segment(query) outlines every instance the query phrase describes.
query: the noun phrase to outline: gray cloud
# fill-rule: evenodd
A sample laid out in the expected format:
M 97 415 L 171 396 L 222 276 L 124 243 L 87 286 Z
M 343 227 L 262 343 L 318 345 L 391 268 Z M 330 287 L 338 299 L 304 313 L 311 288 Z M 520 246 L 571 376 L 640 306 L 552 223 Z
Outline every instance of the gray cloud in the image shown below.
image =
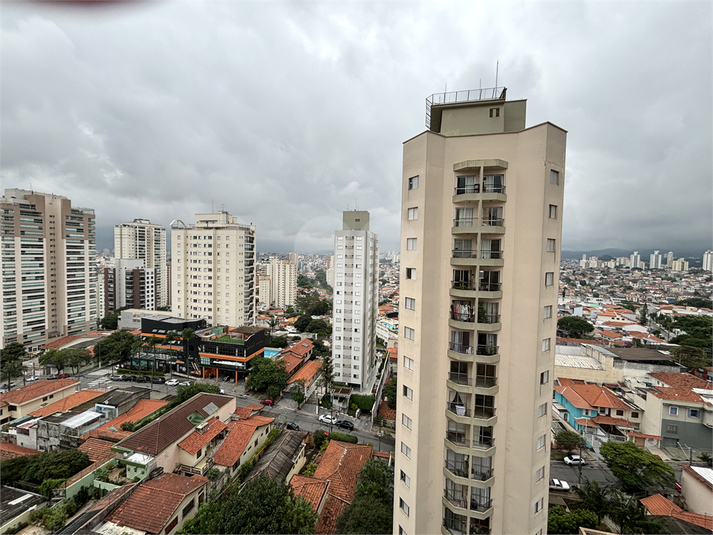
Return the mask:
M 705 249 L 712 243 L 711 126 L 711 7 L 709 3 L 315 3 L 138 3 L 85 10 L 38 4 L 4 4 L 2 14 L 1 186 L 31 188 L 67 195 L 75 204 L 96 208 L 100 247 L 110 246 L 112 225 L 141 216 L 168 226 L 173 218 L 191 222 L 194 214 L 222 208 L 257 226 L 260 250 L 327 251 L 346 207 L 370 210 L 383 249 L 398 249 L 402 142 L 424 130 L 425 97 L 434 92 L 494 85 L 496 59 L 500 61 L 499 84 L 508 86 L 509 98 L 528 98 L 528 125 L 549 121 L 569 130 L 563 248 Z

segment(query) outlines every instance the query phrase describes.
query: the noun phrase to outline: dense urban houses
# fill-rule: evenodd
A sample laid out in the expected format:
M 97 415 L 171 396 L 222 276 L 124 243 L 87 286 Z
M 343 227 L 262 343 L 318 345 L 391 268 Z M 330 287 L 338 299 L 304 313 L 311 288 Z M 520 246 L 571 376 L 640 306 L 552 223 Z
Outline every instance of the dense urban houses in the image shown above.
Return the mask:
M 173 313 L 179 317 L 194 319 L 204 318 L 211 325 L 253 325 L 256 319 L 255 286 L 255 226 L 239 224 L 236 217 L 222 211 L 214 214 L 195 214 L 195 225 L 187 225 L 181 221 L 173 221 L 171 225 L 172 265 L 172 285 L 171 300 Z
M 376 368 L 376 326 L 378 302 L 379 254 L 377 235 L 369 230 L 370 214 L 366 211 L 344 211 L 343 216 L 343 229 L 335 232 L 334 241 L 334 272 L 335 278 L 333 290 L 333 362 L 334 380 L 348 384 L 361 390 L 370 390 L 375 378 Z
M 0 201 L 3 281 L 2 318 L 0 325 L 0 346 L 16 341 L 25 345 L 32 351 L 51 338 L 82 333 L 96 328 L 97 312 L 95 257 L 95 215 L 93 209 L 76 207 L 65 197 L 19 189 L 6 189 Z
M 144 268 L 155 270 L 156 307 L 164 307 L 169 305 L 170 286 L 169 285 L 166 252 L 166 229 L 145 219 L 134 219 L 133 221 L 119 224 L 114 227 L 114 255 L 116 259 L 144 260 Z
M 400 319 L 396 447 L 394 515 L 394 533 L 517 533 L 544 534 L 547 528 L 550 422 L 564 182 L 566 131 L 548 122 L 526 128 L 526 100 L 507 101 L 505 88 L 436 94 L 427 99 L 426 131 L 404 142 L 402 191 Z

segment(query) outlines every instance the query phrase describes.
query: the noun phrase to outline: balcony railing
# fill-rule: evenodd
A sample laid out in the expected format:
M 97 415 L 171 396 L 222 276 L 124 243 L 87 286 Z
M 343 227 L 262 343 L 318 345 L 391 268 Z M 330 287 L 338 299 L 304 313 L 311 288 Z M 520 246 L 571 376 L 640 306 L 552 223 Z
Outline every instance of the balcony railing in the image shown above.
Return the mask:
M 474 193 L 480 193 L 480 185 L 478 184 L 459 186 L 455 188 L 455 195 L 467 194 Z
M 447 403 L 447 410 L 452 413 L 458 416 L 471 417 L 473 412 L 464 405 L 452 403 Z
M 478 317 L 478 323 L 488 324 L 492 324 L 499 323 L 500 319 L 500 315 L 498 314 L 479 314 Z
M 473 441 L 473 448 L 482 449 L 488 449 L 494 446 L 495 439 L 491 438 L 485 438 L 481 437 Z
M 465 437 L 468 436 L 464 433 L 459 433 L 451 431 L 448 431 L 446 437 L 451 443 L 461 446 L 468 447 L 470 446 L 470 441 Z
M 482 221 L 482 225 L 485 226 L 504 226 L 504 218 L 484 218 Z
M 470 504 L 470 509 L 474 511 L 486 511 L 492 507 L 492 499 L 471 499 Z
M 458 313 L 451 310 L 451 319 L 458 321 L 465 322 L 475 322 L 475 313 Z
M 489 250 L 483 250 L 482 249 L 480 258 L 483 259 L 502 259 L 503 257 L 503 251 Z
M 473 259 L 478 258 L 478 251 L 476 250 L 453 250 L 453 258 L 464 258 Z
M 478 466 L 472 467 L 470 475 L 471 479 L 481 481 L 485 481 L 489 479 L 493 476 L 493 472 L 494 472 L 492 468 L 486 468 Z
M 474 354 L 474 350 L 473 346 L 465 345 L 457 343 L 451 342 L 449 344 L 449 349 L 458 353 L 471 355 Z
M 501 291 L 501 283 L 497 282 L 482 282 L 478 283 L 461 280 L 452 280 L 451 283 L 453 289 L 463 290 L 482 291 Z
M 481 355 L 485 355 L 489 356 L 496 355 L 498 352 L 499 346 L 491 345 L 478 345 L 477 347 L 476 354 Z
M 482 189 L 483 193 L 505 193 L 505 186 L 500 184 L 484 184 Z
M 463 385 L 468 385 L 468 386 L 472 385 L 472 379 L 466 374 L 450 372 L 449 376 L 449 380 L 452 382 Z
M 467 526 L 467 517 L 459 515 L 454 514 L 452 515 L 446 515 L 443 522 L 446 529 L 453 535 L 468 535 Z
M 444 490 L 444 495 L 447 500 L 454 505 L 461 508 L 466 509 L 468 508 L 468 502 L 466 498 L 460 493 L 453 493 L 448 490 Z
M 496 413 L 496 409 L 493 407 L 475 407 L 472 411 L 473 417 L 477 418 L 481 418 L 488 419 L 494 417 Z
M 476 376 L 475 381 L 475 387 L 482 387 L 487 388 L 492 387 L 497 385 L 497 377 L 493 376 Z
M 476 226 L 478 222 L 478 218 L 474 218 L 458 218 L 453 220 L 453 227 L 469 227 Z
M 467 461 L 454 461 L 446 460 L 445 465 L 446 469 L 457 477 L 468 478 L 469 476 L 468 470 Z

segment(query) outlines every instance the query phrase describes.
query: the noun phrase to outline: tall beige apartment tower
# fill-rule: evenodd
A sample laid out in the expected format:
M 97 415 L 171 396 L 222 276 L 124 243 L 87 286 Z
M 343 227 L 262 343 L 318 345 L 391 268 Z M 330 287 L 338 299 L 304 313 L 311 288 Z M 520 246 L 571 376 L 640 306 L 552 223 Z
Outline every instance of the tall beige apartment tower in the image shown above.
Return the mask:
M 139 259 L 144 260 L 144 267 L 148 269 L 156 269 L 155 283 L 156 289 L 156 306 L 168 306 L 169 302 L 170 285 L 166 257 L 166 229 L 145 219 L 135 219 L 131 222 L 127 222 L 114 226 L 114 257 L 122 259 Z
M 526 100 L 506 101 L 504 88 L 437 94 L 427 99 L 427 130 L 404 143 L 402 189 L 400 317 L 396 449 L 394 533 L 464 534 L 481 533 L 542 535 L 546 534 L 552 387 L 564 180 L 566 131 L 548 122 L 525 128 Z
M 223 211 L 213 214 L 195 214 L 195 225 L 187 225 L 179 220 L 171 222 L 172 273 L 171 277 L 172 291 L 171 304 L 173 313 L 179 317 L 189 319 L 206 319 L 209 325 L 249 326 L 254 324 L 256 307 L 255 298 L 255 226 L 238 223 L 236 217 Z
M 0 348 L 11 342 L 19 342 L 34 350 L 51 338 L 66 335 L 82 334 L 96 328 L 97 320 L 95 214 L 93 209 L 75 207 L 67 197 L 19 189 L 7 189 L 0 201 L 2 240 L 1 262 L 2 266 L 3 292 L 0 329 Z

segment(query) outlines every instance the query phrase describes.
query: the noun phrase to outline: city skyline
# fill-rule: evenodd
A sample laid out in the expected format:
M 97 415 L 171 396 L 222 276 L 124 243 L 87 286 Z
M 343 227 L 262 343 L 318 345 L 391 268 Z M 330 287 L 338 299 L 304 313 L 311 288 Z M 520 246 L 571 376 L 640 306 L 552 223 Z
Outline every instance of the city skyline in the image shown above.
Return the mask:
M 359 4 L 210 4 L 140 3 L 84 8 L 35 3 L 3 5 L 2 186 L 57 193 L 96 210 L 98 248 L 108 247 L 114 225 L 144 217 L 168 229 L 171 221 L 223 209 L 257 228 L 259 251 L 330 251 L 330 229 L 338 227 L 343 209 L 369 210 L 383 249 L 398 248 L 400 143 L 424 127 L 426 97 L 435 92 L 494 86 L 498 63 L 498 85 L 508 87 L 508 99 L 528 97 L 528 127 L 549 120 L 576 133 L 569 140 L 563 250 L 602 248 L 707 250 L 711 243 L 711 47 L 711 5 L 579 3 L 571 4 L 521 4 L 518 10 L 493 4 L 387 4 L 376 7 Z

